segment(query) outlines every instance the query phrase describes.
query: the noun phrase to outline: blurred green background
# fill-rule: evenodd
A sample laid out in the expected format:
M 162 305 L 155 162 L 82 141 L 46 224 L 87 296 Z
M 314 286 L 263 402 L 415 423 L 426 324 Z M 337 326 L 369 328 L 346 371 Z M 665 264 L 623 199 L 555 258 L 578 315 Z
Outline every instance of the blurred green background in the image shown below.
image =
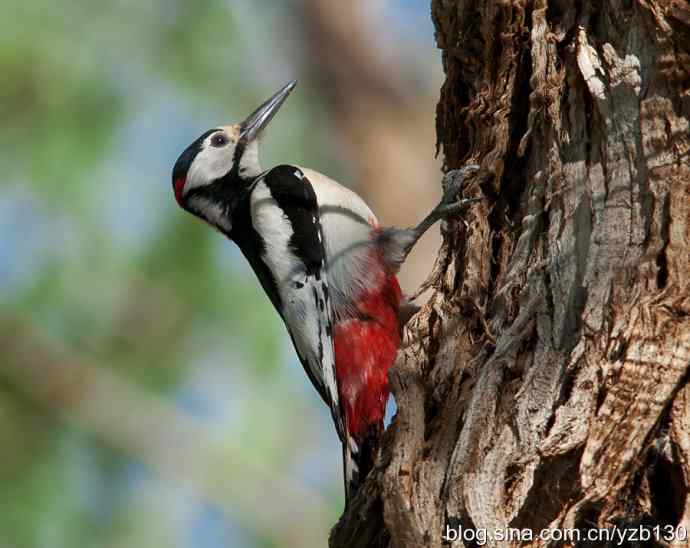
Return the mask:
M 308 383 L 282 325 L 235 246 L 175 207 L 169 174 L 179 153 L 205 129 L 241 119 L 291 77 L 301 82 L 268 130 L 263 150 L 264 166 L 287 162 L 313 167 L 357 189 L 373 206 L 384 223 L 412 224 L 435 201 L 439 167 L 434 158 L 434 109 L 442 74 L 426 0 L 341 2 L 337 0 L 113 1 L 24 2 L 0 0 L 0 485 L 0 548 L 325 546 L 327 533 L 342 509 L 341 455 L 328 412 Z M 412 290 L 430 268 L 437 236 L 431 235 L 404 273 L 403 285 Z

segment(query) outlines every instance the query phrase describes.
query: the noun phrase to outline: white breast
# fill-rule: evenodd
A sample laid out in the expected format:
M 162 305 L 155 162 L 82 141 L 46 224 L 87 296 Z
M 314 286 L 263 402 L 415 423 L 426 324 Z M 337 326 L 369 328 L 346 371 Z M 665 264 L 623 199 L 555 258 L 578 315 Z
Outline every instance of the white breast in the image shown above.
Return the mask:
M 334 313 L 339 317 L 350 315 L 357 296 L 381 279 L 380 265 L 375 259 L 374 241 L 372 239 L 372 230 L 378 227 L 378 220 L 372 211 L 357 194 L 322 174 L 306 168 L 300 168 L 312 185 L 317 197 L 328 262 L 328 273 L 329 285 L 333 298 Z
M 290 221 L 273 198 L 269 189 L 263 180 L 259 180 L 251 194 L 250 203 L 252 224 L 262 238 L 265 248 L 262 259 L 274 276 L 281 301 L 285 323 L 291 335 L 300 358 L 318 384 L 320 389 L 327 392 L 333 408 L 337 410 L 339 398 L 335 378 L 335 361 L 331 335 L 331 314 L 322 312 L 328 304 L 326 294 L 329 290 L 327 279 L 308 274 L 305 265 L 291 250 L 290 241 L 293 231 Z

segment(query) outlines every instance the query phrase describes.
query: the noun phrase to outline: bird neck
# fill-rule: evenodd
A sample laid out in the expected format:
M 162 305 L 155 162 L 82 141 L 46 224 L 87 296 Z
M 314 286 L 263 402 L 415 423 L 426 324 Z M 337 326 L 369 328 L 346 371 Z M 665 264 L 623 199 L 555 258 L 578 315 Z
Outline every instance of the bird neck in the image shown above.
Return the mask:
M 234 170 L 211 184 L 197 191 L 189 198 L 188 205 L 190 211 L 233 240 L 234 227 L 238 219 L 242 217 L 242 211 L 245 207 L 244 202 L 256 177 L 249 177 Z

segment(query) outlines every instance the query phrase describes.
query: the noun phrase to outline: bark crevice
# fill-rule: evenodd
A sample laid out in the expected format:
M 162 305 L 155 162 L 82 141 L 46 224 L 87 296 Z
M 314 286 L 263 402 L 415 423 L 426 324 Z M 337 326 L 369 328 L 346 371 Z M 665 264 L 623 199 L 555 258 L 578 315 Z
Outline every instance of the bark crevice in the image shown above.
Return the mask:
M 690 279 L 690 60 L 686 38 L 690 30 L 690 7 L 674 0 L 593 1 L 531 0 L 490 1 L 432 0 L 432 13 L 446 76 L 437 110 L 438 141 L 446 169 L 456 169 L 469 162 L 481 164 L 482 172 L 464 193 L 485 198 L 459 222 L 447 223 L 442 251 L 431 281 L 435 294 L 406 328 L 406 345 L 390 378 L 399 411 L 387 435 L 381 463 L 364 485 L 379 497 L 390 547 L 442 546 L 445 526 L 491 531 L 497 528 L 610 527 L 614 524 L 680 524 L 690 527 Z M 365 537 L 346 545 L 333 536 L 331 546 L 369 546 Z M 663 500 L 664 485 L 673 483 L 672 497 Z M 381 515 L 374 513 L 368 519 L 381 524 Z

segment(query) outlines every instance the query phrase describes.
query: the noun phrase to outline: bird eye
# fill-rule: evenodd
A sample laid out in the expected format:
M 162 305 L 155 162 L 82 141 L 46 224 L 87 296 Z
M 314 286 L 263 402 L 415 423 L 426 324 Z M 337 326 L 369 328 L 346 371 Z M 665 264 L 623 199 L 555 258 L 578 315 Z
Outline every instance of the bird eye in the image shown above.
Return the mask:
M 228 142 L 228 140 L 226 136 L 222 133 L 216 133 L 212 138 L 210 144 L 215 147 L 221 147 L 225 146 Z

